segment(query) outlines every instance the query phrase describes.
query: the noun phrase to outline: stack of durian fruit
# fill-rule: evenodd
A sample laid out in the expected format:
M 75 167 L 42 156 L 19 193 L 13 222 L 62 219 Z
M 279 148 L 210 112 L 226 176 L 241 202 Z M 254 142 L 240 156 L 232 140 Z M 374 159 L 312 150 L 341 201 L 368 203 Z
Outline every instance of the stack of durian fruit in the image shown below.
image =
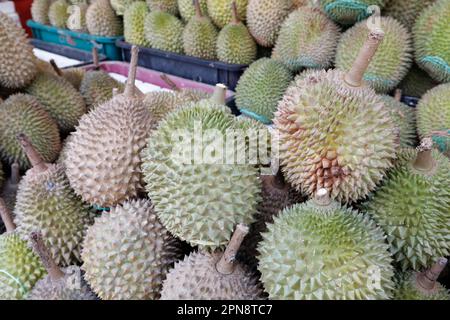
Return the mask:
M 213 94 L 179 88 L 166 77 L 173 90 L 142 94 L 135 86 L 138 47 L 134 46 L 126 85 L 119 83 L 98 68 L 61 70 L 55 65 L 36 60 L 22 30 L 0 12 L 0 154 L 2 159 L 0 212 L 5 231 L 0 237 L 0 298 L 11 299 L 428 299 L 449 300 L 450 293 L 438 279 L 445 271 L 450 249 L 450 164 L 448 156 L 448 132 L 450 125 L 450 35 L 447 31 L 450 14 L 450 1 L 358 1 L 382 7 L 383 16 L 370 17 L 355 6 L 339 6 L 340 1 L 295 1 L 290 0 L 224 1 L 189 1 L 148 1 L 150 8 L 138 1 L 110 1 L 113 8 L 142 8 L 131 16 L 145 34 L 134 39 L 147 40 L 146 25 L 151 20 L 167 34 L 154 37 L 162 42 L 175 33 L 201 53 L 213 46 L 195 46 L 205 40 L 191 31 L 182 35 L 169 24 L 179 12 L 191 28 L 208 29 L 207 25 L 242 27 L 236 20 L 247 21 L 247 29 L 258 44 L 272 49 L 272 53 L 254 62 L 240 79 L 235 99 L 243 115 L 235 117 L 225 104 L 225 86 L 218 84 Z M 270 162 L 261 153 L 256 161 L 214 161 L 229 131 L 240 131 L 247 138 L 235 147 L 242 154 L 253 154 L 255 144 L 264 146 Z M 401 103 L 402 92 L 421 97 L 417 110 Z M 196 148 L 195 131 L 215 133 L 200 137 L 205 150 Z M 195 147 L 177 155 L 180 139 Z M 231 38 L 226 51 L 244 43 Z M 96 0 L 90 6 L 107 4 L 102 0 Z

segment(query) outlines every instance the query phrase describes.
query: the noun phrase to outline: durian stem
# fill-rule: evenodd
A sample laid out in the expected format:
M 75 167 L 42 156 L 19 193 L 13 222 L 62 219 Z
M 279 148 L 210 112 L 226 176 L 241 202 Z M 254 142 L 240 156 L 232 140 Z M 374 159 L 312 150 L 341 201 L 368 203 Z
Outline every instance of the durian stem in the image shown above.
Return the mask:
M 225 105 L 226 103 L 226 97 L 227 87 L 223 84 L 217 84 L 215 87 L 215 89 L 211 99 L 214 103 L 222 105 Z
M 131 60 L 129 66 L 129 72 L 125 90 L 125 96 L 130 98 L 134 96 L 135 90 L 135 83 L 137 66 L 139 49 L 137 46 L 133 45 L 131 49 Z
M 417 284 L 422 288 L 426 290 L 430 290 L 434 289 L 436 282 L 439 277 L 439 276 L 444 269 L 447 263 L 447 259 L 442 257 L 443 258 L 439 258 L 437 262 L 429 269 L 417 275 Z
M 401 89 L 397 89 L 396 88 L 394 97 L 396 101 L 400 102 L 402 97 L 402 91 Z
M 166 74 L 162 74 L 160 77 L 169 87 L 171 90 L 176 91 L 180 91 L 180 89 Z
M 231 5 L 232 17 L 232 24 L 239 25 L 241 21 L 239 19 L 237 11 L 237 6 L 235 1 L 233 1 Z
M 381 30 L 372 30 L 369 34 L 367 39 L 360 51 L 349 72 L 345 75 L 344 80 L 349 86 L 354 87 L 361 87 L 363 78 L 365 72 L 383 39 L 384 37 L 384 32 Z
M 32 166 L 37 169 L 41 171 L 46 171 L 48 168 L 46 164 L 41 156 L 34 147 L 31 143 L 29 139 L 25 134 L 22 133 L 17 135 L 17 138 L 23 150 L 27 156 Z
M 16 226 L 14 222 L 13 221 L 10 210 L 7 207 L 5 202 L 3 198 L 0 198 L 0 216 L 6 228 L 7 233 L 8 232 L 11 232 L 15 230 L 16 228 Z
M 234 233 L 228 245 L 225 250 L 224 254 L 218 262 L 216 266 L 217 271 L 222 274 L 228 275 L 233 273 L 235 267 L 234 263 L 236 255 L 245 237 L 249 231 L 249 227 L 242 224 L 238 224 Z
M 52 280 L 57 280 L 63 278 L 65 274 L 61 270 L 56 264 L 52 258 L 50 252 L 44 243 L 43 239 L 41 234 L 37 232 L 32 232 L 30 236 L 30 240 L 32 244 L 34 249 L 41 259 L 42 262 Z
M 93 64 L 96 70 L 100 69 L 99 68 L 99 60 L 98 51 L 96 45 L 93 45 L 92 50 L 92 54 Z
M 19 183 L 20 178 L 19 165 L 17 162 L 14 162 L 11 166 L 11 183 L 15 185 Z
M 203 14 L 202 14 L 200 5 L 199 0 L 193 0 L 193 4 L 195 8 L 195 14 L 196 18 L 201 19 L 203 16 Z
M 56 73 L 58 76 L 62 77 L 63 75 L 63 73 L 60 68 L 59 68 L 53 58 L 52 60 L 51 58 L 50 63 L 53 69 Z
M 432 169 L 434 165 L 434 161 L 432 155 L 432 146 L 433 144 L 432 139 L 428 138 L 424 138 L 421 143 L 419 147 L 416 149 L 419 151 L 413 165 L 413 167 L 417 170 L 426 172 Z
M 322 206 L 327 206 L 331 204 L 331 198 L 330 198 L 328 190 L 324 188 L 320 188 L 322 189 L 317 190 L 316 194 L 313 200 L 317 205 Z

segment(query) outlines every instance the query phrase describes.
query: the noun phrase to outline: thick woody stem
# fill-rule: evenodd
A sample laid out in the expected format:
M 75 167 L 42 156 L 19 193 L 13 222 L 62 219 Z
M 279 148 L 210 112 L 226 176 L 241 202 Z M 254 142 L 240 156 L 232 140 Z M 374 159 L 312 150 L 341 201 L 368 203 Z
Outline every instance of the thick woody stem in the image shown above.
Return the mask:
M 396 101 L 400 102 L 401 100 L 402 95 L 402 91 L 401 89 L 397 89 L 396 88 L 394 97 Z
M 180 88 L 165 74 L 161 74 L 160 78 L 168 85 L 171 90 L 176 91 L 180 91 Z
M 61 69 L 59 68 L 53 58 L 52 60 L 51 58 L 50 63 L 53 69 L 56 73 L 58 76 L 62 77 L 63 75 L 63 73 Z
M 201 11 L 201 7 L 199 1 L 200 0 L 193 0 L 193 4 L 195 8 L 195 12 L 196 18 L 200 19 L 204 16 L 203 15 Z
M 7 233 L 8 232 L 11 232 L 15 230 L 16 228 L 16 226 L 14 222 L 13 221 L 10 210 L 7 207 L 5 202 L 3 198 L 0 198 L 0 216 L 6 228 Z
M 428 171 L 432 169 L 434 165 L 434 161 L 432 155 L 432 147 L 433 143 L 431 138 L 424 138 L 421 142 L 420 146 L 416 149 L 419 151 L 413 165 L 414 168 L 420 171 Z
M 226 97 L 227 87 L 223 84 L 217 84 L 214 91 L 211 99 L 214 103 L 222 105 L 225 105 L 226 103 Z
M 223 255 L 216 265 L 216 268 L 219 273 L 227 275 L 234 273 L 235 264 L 234 263 L 236 255 L 245 237 L 249 233 L 249 228 L 242 224 L 238 224 L 234 233 Z
M 383 39 L 384 37 L 384 32 L 381 30 L 372 30 L 369 34 L 367 39 L 360 51 L 349 72 L 345 75 L 344 79 L 347 84 L 352 87 L 361 87 L 363 78 L 365 72 Z
M 30 240 L 32 244 L 34 249 L 41 259 L 42 262 L 52 280 L 57 280 L 63 278 L 65 274 L 61 270 L 56 264 L 52 258 L 50 252 L 44 243 L 43 239 L 41 234 L 37 232 L 32 232 L 30 236 Z
M 416 280 L 417 280 L 417 284 L 423 289 L 428 290 L 433 290 L 439 277 L 439 276 L 444 269 L 447 263 L 447 259 L 445 258 L 439 258 L 437 262 L 429 269 L 422 273 L 418 273 Z
M 240 23 L 241 22 L 238 16 L 237 10 L 237 6 L 235 1 L 233 1 L 231 5 L 232 17 L 232 23 L 236 25 Z
M 332 201 L 329 195 L 328 189 L 322 188 L 317 191 L 315 196 L 313 200 L 317 205 L 322 206 L 326 206 L 330 205 L 331 201 Z
M 46 171 L 48 168 L 46 164 L 41 156 L 34 147 L 31 143 L 29 139 L 25 134 L 22 133 L 17 135 L 17 138 L 23 150 L 27 156 L 33 168 L 35 168 L 41 171 Z
M 16 162 L 14 162 L 11 166 L 11 179 L 10 177 L 11 184 L 13 184 L 15 185 L 19 183 L 20 179 L 19 164 Z
M 94 45 L 92 48 L 92 54 L 93 64 L 97 70 L 99 67 L 99 59 L 97 47 Z
M 129 72 L 125 90 L 125 96 L 130 98 L 134 96 L 135 90 L 135 84 L 136 74 L 138 59 L 139 48 L 137 46 L 133 45 L 131 49 L 131 59 L 129 67 Z

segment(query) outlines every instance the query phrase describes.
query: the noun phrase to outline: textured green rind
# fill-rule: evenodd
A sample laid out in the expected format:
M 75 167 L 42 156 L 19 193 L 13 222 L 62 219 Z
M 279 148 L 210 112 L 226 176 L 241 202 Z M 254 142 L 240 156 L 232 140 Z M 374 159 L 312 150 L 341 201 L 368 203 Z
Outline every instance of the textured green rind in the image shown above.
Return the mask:
M 384 177 L 387 170 L 392 167 L 392 163 L 396 156 L 397 143 L 396 128 L 389 114 L 389 110 L 373 90 L 367 87 L 351 88 L 341 82 L 345 74 L 337 70 L 307 72 L 298 77 L 295 83 L 288 88 L 284 97 L 280 102 L 274 120 L 278 135 L 280 148 L 280 162 L 287 181 L 304 194 L 311 196 L 320 188 L 328 189 L 330 196 L 344 202 L 353 202 L 365 197 L 368 193 L 374 190 Z
M 272 58 L 281 61 L 293 71 L 298 71 L 303 68 L 327 68 L 332 64 L 340 34 L 340 30 L 338 26 L 317 8 L 312 8 L 306 7 L 291 13 L 282 25 L 279 36 L 272 54 Z
M 86 70 L 82 68 L 69 68 L 71 69 L 67 69 L 63 70 L 63 76 L 68 82 L 72 84 L 72 85 L 75 89 L 80 90 L 80 86 L 83 79 L 86 73 Z
M 46 272 L 39 258 L 31 249 L 26 241 L 22 240 L 16 232 L 11 232 L 0 235 L 0 299 L 4 300 L 9 300 L 24 299 L 35 284 L 40 279 L 46 274 Z
M 152 48 L 183 54 L 183 33 L 184 27 L 182 22 L 176 17 L 165 12 L 157 11 L 153 11 L 146 16 L 144 24 L 145 35 L 147 40 Z
M 129 7 L 133 6 L 136 1 L 137 3 L 137 0 L 110 0 L 111 7 L 114 9 L 115 13 L 119 16 L 123 16 Z M 138 1 L 140 2 L 144 2 L 147 8 L 147 6 L 144 1 Z
M 389 299 L 394 285 L 392 279 L 394 271 L 391 265 L 392 260 L 385 242 L 386 237 L 381 229 L 370 219 L 364 215 L 334 202 L 329 207 L 320 207 L 310 201 L 284 210 L 268 227 L 268 231 L 263 234 L 263 240 L 258 247 L 259 255 L 259 270 L 262 275 L 261 279 L 271 299 L 319 300 L 323 299 L 338 300 L 345 299 L 356 300 Z
M 168 273 L 167 278 L 164 282 L 161 294 L 161 300 L 258 300 L 262 299 L 262 291 L 255 276 L 244 267 L 238 264 L 236 265 L 233 273 L 229 275 L 220 274 L 216 269 L 216 265 L 222 256 L 221 252 L 212 253 L 202 252 L 194 252 L 175 264 L 174 268 Z
M 400 82 L 407 74 L 412 63 L 412 45 L 411 37 L 407 29 L 394 19 L 390 17 L 380 17 L 381 28 L 385 34 L 383 39 L 368 67 L 364 75 L 364 80 L 374 89 L 379 93 L 387 93 L 397 87 Z M 349 71 L 366 39 L 369 32 L 367 25 L 367 20 L 356 24 L 345 32 L 342 36 L 339 42 L 335 61 L 336 67 L 344 71 Z
M 124 89 L 124 85 L 110 76 L 110 75 L 105 72 L 100 70 L 101 71 L 90 71 L 85 74 L 82 81 L 80 85 L 80 92 L 84 99 L 86 103 L 88 110 L 91 110 L 97 106 L 102 104 L 112 99 L 113 95 L 113 89 L 117 88 L 120 94 Z
M 364 19 L 370 15 L 367 11 L 367 8 L 372 5 L 377 6 L 382 10 L 386 4 L 390 0 L 319 0 L 322 8 L 328 15 L 332 19 L 337 22 L 343 25 L 352 25 L 356 22 Z
M 91 222 L 90 213 L 87 207 L 74 193 L 64 172 L 64 167 L 60 165 L 48 165 L 49 169 L 44 172 L 36 172 L 36 169 L 30 169 L 22 179 L 18 189 L 16 206 L 14 211 L 18 234 L 26 240 L 32 231 L 40 230 L 53 258 L 58 265 L 66 266 L 80 262 L 81 242 L 84 237 L 86 229 Z
M 88 229 L 83 245 L 82 257 L 84 262 L 82 268 L 86 272 L 85 277 L 99 297 L 105 300 L 140 299 L 159 299 L 162 283 L 170 267 L 174 261 L 181 257 L 181 251 L 179 247 L 179 241 L 172 237 L 159 221 L 149 200 L 132 200 L 114 208 L 108 213 L 96 219 L 95 224 Z
M 423 11 L 426 8 L 437 0 L 388 0 L 385 8 L 383 11 L 383 15 L 393 17 L 409 29 L 411 29 L 418 17 Z
M 52 2 L 52 0 L 33 0 L 31 7 L 31 16 L 33 20 L 39 23 L 48 25 L 50 22 L 48 14 L 49 14 L 49 8 Z
M 415 147 L 417 144 L 416 119 L 416 113 L 414 108 L 410 107 L 403 103 L 398 101 L 390 96 L 385 95 L 380 96 L 386 105 L 390 110 L 392 118 L 395 124 L 399 130 L 400 138 L 400 147 Z
M 29 44 L 24 30 L 18 26 L 11 18 L 0 11 L 0 91 L 2 91 L 2 87 L 10 89 L 18 89 L 23 87 L 30 83 L 37 73 L 37 69 L 34 61 L 33 47 Z
M 204 17 L 200 18 L 194 17 L 188 23 L 185 27 L 183 33 L 183 47 L 186 54 L 188 55 L 205 59 L 213 60 L 217 58 L 216 52 L 216 48 L 218 35 L 218 31 L 212 22 L 208 17 Z
M 161 11 L 166 12 L 172 15 L 178 15 L 178 9 L 177 0 L 146 0 L 147 4 L 150 9 L 150 11 Z
M 413 66 L 405 77 L 401 82 L 398 87 L 398 88 L 402 90 L 402 94 L 406 96 L 418 97 L 422 97 L 426 92 L 439 84 L 439 83 L 432 79 L 426 72 L 421 69 L 415 64 Z
M 161 122 L 158 129 L 148 141 L 148 147 L 142 151 L 143 164 L 142 168 L 147 191 L 155 206 L 155 210 L 162 223 L 171 233 L 193 245 L 214 249 L 227 243 L 237 223 L 251 224 L 259 199 L 260 185 L 256 167 L 249 164 L 210 164 L 197 159 L 188 164 L 184 163 L 171 152 L 178 153 L 180 145 L 172 135 L 175 130 L 183 130 L 183 134 L 193 135 L 200 131 L 215 130 L 213 136 L 205 135 L 203 145 L 206 149 L 212 143 L 218 143 L 225 134 L 227 129 L 234 129 L 238 128 L 233 116 L 225 110 L 223 106 L 215 106 L 206 100 L 185 107 L 172 113 Z M 242 151 L 239 145 L 236 154 L 240 155 Z
M 257 52 L 257 45 L 247 28 L 242 22 L 237 25 L 232 23 L 224 27 L 219 34 L 217 41 L 217 54 L 220 61 L 233 64 L 249 64 L 256 60 Z
M 235 1 L 237 9 L 237 12 L 239 20 L 245 22 L 247 9 L 248 0 L 207 0 L 208 14 L 211 18 L 215 25 L 221 29 L 231 22 L 232 18 L 232 12 L 231 10 L 232 2 Z
M 148 47 L 150 45 L 146 39 L 144 31 L 144 24 L 145 18 L 149 12 L 147 5 L 144 1 L 138 1 L 133 3 L 125 10 L 124 17 L 124 34 L 125 40 L 129 43 L 134 44 L 140 46 Z
M 59 28 L 66 28 L 66 22 L 70 15 L 68 12 L 69 4 L 66 0 L 56 0 L 50 4 L 48 15 L 49 21 L 52 26 Z
M 119 36 L 123 34 L 123 24 L 121 19 L 115 13 L 110 4 L 108 0 L 97 0 L 89 6 L 86 15 L 86 22 L 87 28 L 90 34 L 99 36 L 110 37 Z
M 247 109 L 271 119 L 273 118 L 278 103 L 282 98 L 293 77 L 290 71 L 280 62 L 267 58 L 263 58 L 250 65 L 241 77 L 236 88 L 236 104 L 239 109 Z
M 86 105 L 80 93 L 73 87 L 71 83 L 60 77 L 48 74 L 40 73 L 34 80 L 25 90 L 29 94 L 34 96 L 38 100 L 40 104 L 50 115 L 57 123 L 62 132 L 68 132 L 74 129 L 82 115 L 86 113 Z
M 0 119 L 4 120 L 0 122 L 0 152 L 3 160 L 10 164 L 17 160 L 21 169 L 27 169 L 30 165 L 28 160 L 16 138 L 18 134 L 23 133 L 28 136 L 33 145 L 46 162 L 53 162 L 57 157 L 61 148 L 61 143 L 58 128 L 56 123 L 33 96 L 21 94 L 17 94 L 9 97 L 4 103 L 0 105 Z
M 424 10 L 417 20 L 413 28 L 414 38 L 415 58 L 420 67 L 426 71 L 434 79 L 439 82 L 450 82 L 450 34 L 448 31 L 448 27 L 450 19 L 450 2 L 447 0 L 438 0 L 435 4 Z M 428 57 L 439 58 L 445 66 L 440 67 L 435 63 L 431 63 L 424 60 Z
M 391 171 L 383 186 L 379 188 L 370 201 L 364 204 L 364 208 L 370 213 L 387 234 L 392 254 L 402 270 L 412 269 L 417 271 L 430 265 L 434 262 L 435 257 L 446 256 L 450 254 L 450 230 L 448 222 L 450 218 L 450 161 L 437 151 L 433 151 L 433 157 L 436 163 L 436 169 L 432 174 L 420 173 L 412 168 L 412 164 L 418 153 L 412 149 L 404 149 L 399 155 L 396 168 Z
M 425 293 L 417 288 L 416 280 L 415 279 L 416 274 L 413 272 L 406 272 L 397 276 L 396 283 L 396 287 L 394 293 L 394 299 L 397 300 L 450 300 L 450 292 L 444 288 L 441 284 L 437 283 L 435 289 L 429 293 Z
M 177 2 L 180 15 L 185 22 L 187 23 L 191 18 L 195 16 L 195 8 L 192 0 L 178 0 Z M 199 2 L 201 10 L 203 16 L 207 16 L 207 0 L 199 0 Z

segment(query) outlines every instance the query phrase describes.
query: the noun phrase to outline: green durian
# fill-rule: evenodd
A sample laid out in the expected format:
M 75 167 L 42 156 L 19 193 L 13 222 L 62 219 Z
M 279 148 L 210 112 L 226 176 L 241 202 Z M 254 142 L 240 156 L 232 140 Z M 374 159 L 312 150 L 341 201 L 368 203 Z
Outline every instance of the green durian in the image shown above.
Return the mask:
M 109 0 L 97 0 L 88 7 L 86 14 L 86 22 L 87 28 L 90 34 L 99 36 L 110 37 L 121 36 L 123 33 L 123 26 L 122 19 L 116 15 L 109 2 Z
M 372 12 L 369 8 L 371 6 L 375 6 L 380 9 L 383 9 L 389 0 L 344 0 L 319 0 L 320 5 L 323 11 L 332 19 L 336 22 L 343 25 L 352 25 L 356 22 L 363 20 L 370 16 Z
M 68 11 L 69 5 L 69 3 L 65 0 L 57 0 L 53 2 L 52 2 L 49 7 L 48 14 L 49 21 L 52 26 L 59 28 L 66 28 L 66 23 L 70 15 Z
M 432 79 L 426 72 L 421 69 L 414 63 L 413 66 L 408 73 L 403 79 L 397 87 L 402 90 L 403 94 L 407 96 L 417 97 L 419 98 L 423 96 L 426 92 L 439 84 L 439 83 Z
M 178 15 L 178 9 L 177 0 L 146 0 L 149 8 L 150 8 L 150 11 L 163 11 L 175 16 Z
M 411 29 L 418 17 L 422 12 L 426 8 L 437 0 L 388 0 L 386 6 L 383 11 L 383 15 L 390 16 L 394 18 L 405 26 L 409 29 Z
M 149 12 L 149 9 L 144 1 L 136 1 L 131 4 L 125 11 L 124 16 L 124 35 L 125 39 L 128 43 L 133 44 L 140 46 L 149 47 L 150 45 L 145 36 L 144 29 L 144 25 L 145 19 Z
M 113 8 L 117 16 L 124 16 L 124 14 L 127 10 L 129 8 L 138 0 L 110 0 L 111 7 Z
M 80 87 L 83 79 L 86 73 L 86 70 L 82 68 L 71 68 L 63 70 L 62 76 L 63 76 L 65 80 L 72 84 L 72 85 L 75 89 L 80 90 Z
M 47 25 L 50 24 L 49 15 L 49 9 L 52 2 L 52 0 L 33 0 L 30 11 L 31 11 L 31 16 L 34 21 L 43 24 Z
M 97 106 L 102 104 L 112 99 L 113 95 L 113 89 L 117 88 L 120 93 L 122 93 L 124 89 L 124 85 L 112 77 L 104 71 L 100 70 L 87 71 L 83 78 L 80 85 L 80 92 L 84 99 L 86 103 L 88 110 L 91 110 Z
M 146 38 L 152 48 L 183 54 L 183 33 L 184 27 L 182 22 L 176 17 L 165 12 L 159 11 L 152 11 L 146 16 L 144 24 L 144 30 Z
M 221 29 L 232 21 L 231 7 L 233 2 L 235 2 L 237 9 L 238 17 L 240 21 L 245 22 L 246 20 L 246 16 L 248 0 L 207 0 L 208 15 L 209 15 L 216 26 Z
M 193 5 L 193 1 L 191 0 L 177 0 L 179 12 L 183 20 L 187 23 L 191 18 L 195 16 L 195 8 Z M 207 0 L 199 0 L 199 2 L 201 10 L 202 15 L 205 16 L 208 14 L 207 9 Z

